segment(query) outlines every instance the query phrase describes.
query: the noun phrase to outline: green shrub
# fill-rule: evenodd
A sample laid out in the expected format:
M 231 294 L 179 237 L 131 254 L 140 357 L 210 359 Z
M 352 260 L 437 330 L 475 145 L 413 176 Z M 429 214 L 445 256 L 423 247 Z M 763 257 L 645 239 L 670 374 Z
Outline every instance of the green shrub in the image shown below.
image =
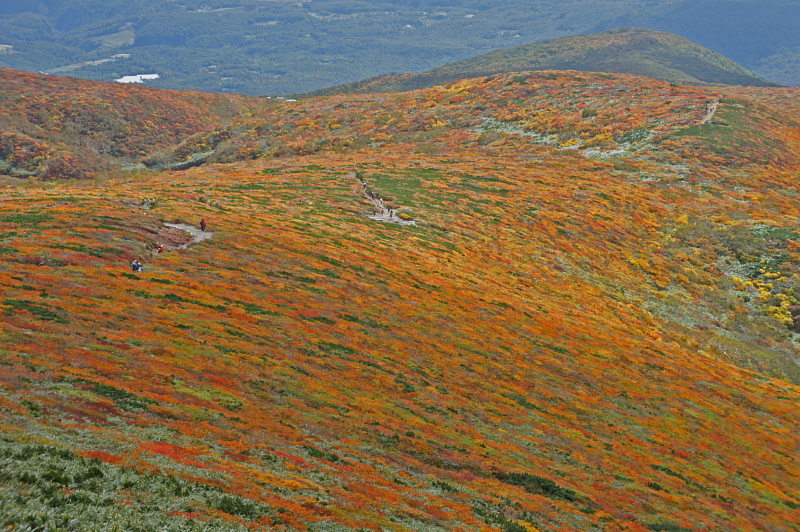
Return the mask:
M 110 399 L 122 410 L 135 412 L 146 409 L 148 405 L 156 402 L 146 398 L 140 397 L 130 392 L 107 385 L 84 379 L 75 379 L 73 382 L 85 384 L 96 394 Z
M 15 310 L 27 310 L 37 318 L 42 320 L 65 324 L 70 322 L 50 308 L 35 302 L 17 299 L 6 299 L 4 304 Z
M 661 522 L 657 523 L 645 525 L 648 529 L 654 532 L 690 532 L 691 529 L 685 528 L 672 523 Z
M 304 445 L 303 447 L 307 452 L 311 456 L 315 458 L 324 460 L 335 463 L 345 464 L 346 462 L 334 453 L 327 452 L 313 447 Z
M 317 344 L 317 347 L 324 352 L 329 354 L 334 355 L 344 356 L 353 355 L 358 352 L 351 348 L 350 347 L 331 342 L 322 341 Z
M 435 481 L 432 483 L 433 487 L 437 488 L 445 492 L 457 493 L 460 491 L 454 486 L 446 482 L 442 481 Z
M 509 473 L 499 472 L 494 475 L 499 480 L 508 484 L 524 487 L 526 491 L 542 495 L 554 499 L 559 499 L 571 502 L 579 500 L 578 494 L 573 490 L 559 486 L 553 481 L 549 479 L 528 473 Z
M 238 497 L 229 495 L 223 495 L 215 501 L 209 504 L 214 507 L 228 514 L 249 519 L 255 519 L 262 516 L 266 513 L 258 503 Z

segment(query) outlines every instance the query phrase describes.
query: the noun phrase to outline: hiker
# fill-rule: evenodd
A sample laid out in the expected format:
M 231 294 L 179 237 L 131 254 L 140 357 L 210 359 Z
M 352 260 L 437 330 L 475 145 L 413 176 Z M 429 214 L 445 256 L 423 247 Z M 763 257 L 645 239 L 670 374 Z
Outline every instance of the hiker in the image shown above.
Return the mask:
M 136 272 L 143 272 L 143 266 L 139 263 L 138 259 L 136 259 L 132 262 L 131 267 L 131 269 Z
M 160 254 L 161 253 L 164 251 L 164 246 L 161 244 L 159 244 L 156 249 L 156 252 Z
M 202 229 L 200 230 L 205 232 L 207 223 L 203 217 L 200 222 L 200 228 Z

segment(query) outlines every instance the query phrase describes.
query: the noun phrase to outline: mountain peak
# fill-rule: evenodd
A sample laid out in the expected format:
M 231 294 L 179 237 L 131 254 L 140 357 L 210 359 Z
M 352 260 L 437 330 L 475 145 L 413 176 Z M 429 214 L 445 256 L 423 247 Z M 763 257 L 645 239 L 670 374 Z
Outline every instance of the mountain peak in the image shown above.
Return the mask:
M 320 94 L 401 91 L 433 86 L 460 79 L 490 75 L 506 72 L 561 70 L 631 74 L 677 83 L 754 86 L 776 86 L 727 58 L 678 35 L 642 28 L 624 27 L 599 33 L 565 37 L 499 50 L 442 66 L 422 73 L 384 76 L 313 93 Z

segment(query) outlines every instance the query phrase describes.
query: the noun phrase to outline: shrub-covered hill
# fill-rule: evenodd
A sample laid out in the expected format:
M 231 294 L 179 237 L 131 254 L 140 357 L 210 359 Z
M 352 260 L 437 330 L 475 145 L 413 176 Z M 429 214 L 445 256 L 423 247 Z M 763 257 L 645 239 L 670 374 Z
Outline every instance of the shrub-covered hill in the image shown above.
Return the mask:
M 328 95 L 342 93 L 362 93 L 412 90 L 439 85 L 462 79 L 508 72 L 554 70 L 572 70 L 590 72 L 626 73 L 679 83 L 757 86 L 774 86 L 728 58 L 677 35 L 640 28 L 621 28 L 600 33 L 564 37 L 495 51 L 435 68 L 422 73 L 395 74 L 376 77 L 354 83 L 317 91 L 313 95 Z
M 263 101 L 254 98 L 148 89 L 143 87 L 61 78 L 0 68 L 0 174 L 21 178 L 33 176 L 43 179 L 81 178 L 128 163 L 136 162 L 159 149 L 175 145 L 188 136 L 227 125 L 237 116 L 264 105 Z
M 232 162 L 93 182 L 73 181 L 3 188 L 0 209 L 0 364 L 0 517 L 3 526 L 100 530 L 112 522 L 121 530 L 440 530 L 531 531 L 796 530 L 800 517 L 800 467 L 795 460 L 800 422 L 795 324 L 800 238 L 797 233 L 798 122 L 790 94 L 771 89 L 705 90 L 632 77 L 549 72 L 505 75 L 400 95 L 354 96 L 282 104 L 239 125 L 214 156 Z M 213 237 L 179 250 L 180 236 L 162 222 L 195 224 L 203 217 Z M 396 214 L 391 224 L 371 199 L 374 191 Z M 142 274 L 127 268 L 134 257 L 146 263 Z

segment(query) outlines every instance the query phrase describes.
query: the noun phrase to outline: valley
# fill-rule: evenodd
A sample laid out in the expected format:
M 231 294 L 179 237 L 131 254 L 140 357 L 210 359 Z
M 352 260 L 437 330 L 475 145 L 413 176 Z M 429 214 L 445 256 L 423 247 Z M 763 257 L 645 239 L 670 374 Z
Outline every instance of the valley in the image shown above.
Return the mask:
M 640 27 L 677 34 L 725 56 L 774 83 L 798 85 L 798 7 L 784 0 L 580 0 L 568 3 L 545 0 L 503 0 L 490 3 L 475 0 L 447 1 L 386 1 L 323 0 L 292 2 L 262 0 L 157 2 L 149 0 L 46 0 L 17 2 L 0 7 L 0 67 L 78 77 L 109 82 L 122 76 L 156 72 L 162 77 L 151 86 L 159 88 L 256 95 L 299 94 L 394 73 L 419 73 L 494 51 L 560 38 L 608 31 L 624 27 Z M 129 57 L 125 60 L 107 61 L 120 53 Z M 553 69 L 581 68 L 551 65 Z

